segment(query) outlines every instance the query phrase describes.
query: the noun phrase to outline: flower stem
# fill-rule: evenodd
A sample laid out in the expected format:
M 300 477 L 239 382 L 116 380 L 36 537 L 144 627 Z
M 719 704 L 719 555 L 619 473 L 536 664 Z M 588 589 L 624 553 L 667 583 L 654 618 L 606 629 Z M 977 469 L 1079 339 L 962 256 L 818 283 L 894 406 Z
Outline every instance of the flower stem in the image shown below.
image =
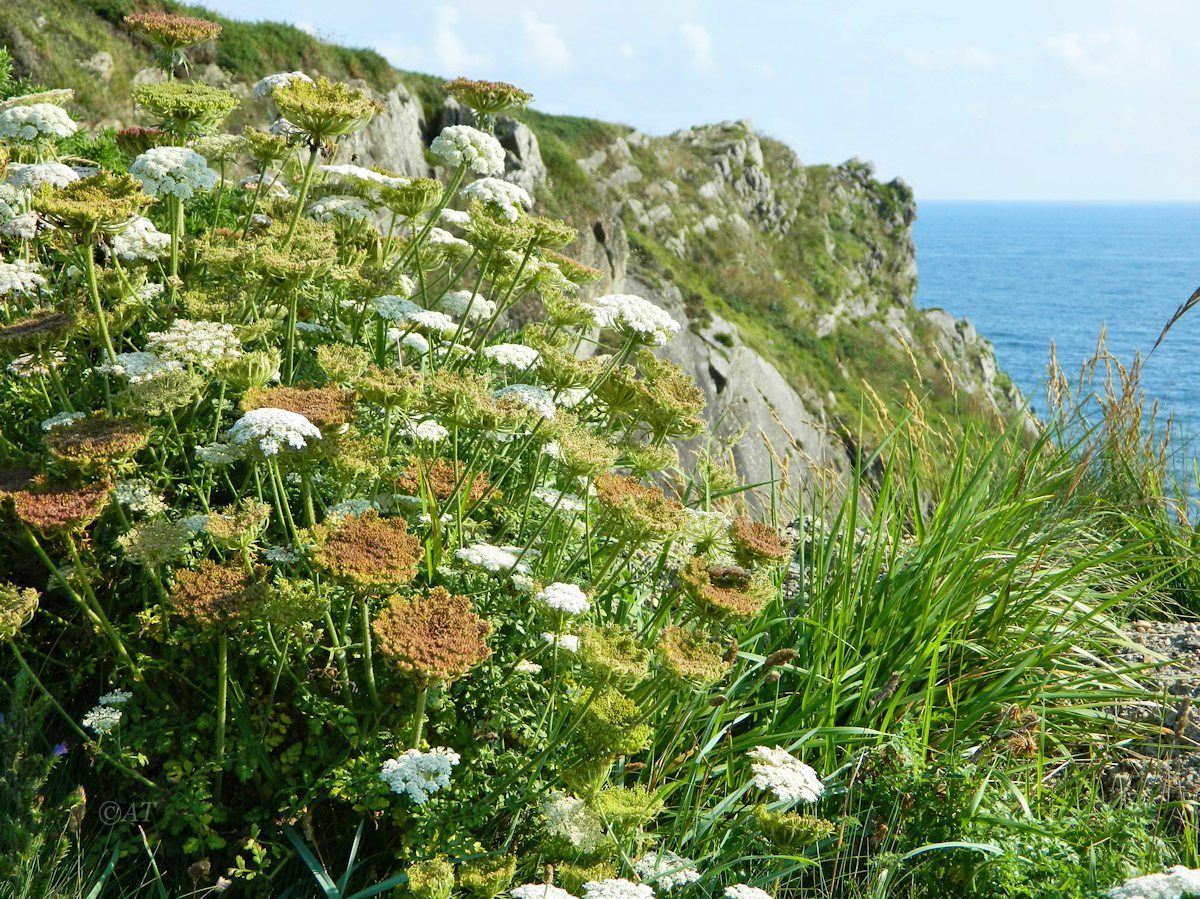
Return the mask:
M 226 733 L 227 696 L 228 680 L 228 632 L 222 629 L 218 642 L 218 675 L 216 709 L 216 721 L 215 752 L 217 768 L 213 799 L 219 801 L 222 788 Z
M 92 245 L 93 231 L 88 231 L 84 236 L 84 242 L 82 247 L 84 264 L 90 296 L 97 321 L 97 326 L 110 364 L 116 364 L 116 352 L 109 333 L 99 291 Z
M 304 175 L 299 196 L 283 244 L 284 250 L 289 246 L 292 240 L 300 218 L 302 215 L 320 151 L 315 148 L 310 148 L 310 155 L 304 171 Z M 294 319 L 290 325 L 294 331 Z
M 416 706 L 413 713 L 412 735 L 410 741 L 410 748 L 419 749 L 422 735 L 429 687 L 427 685 L 423 685 L 418 692 Z

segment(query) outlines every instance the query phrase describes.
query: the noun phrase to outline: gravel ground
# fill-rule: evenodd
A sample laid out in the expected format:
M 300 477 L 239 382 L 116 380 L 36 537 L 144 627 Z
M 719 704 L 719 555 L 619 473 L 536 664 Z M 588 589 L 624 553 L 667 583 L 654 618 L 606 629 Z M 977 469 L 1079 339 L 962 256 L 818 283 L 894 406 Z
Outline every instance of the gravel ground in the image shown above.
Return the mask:
M 1167 800 L 1200 801 L 1200 732 L 1200 622 L 1130 622 L 1127 631 L 1130 638 L 1145 648 L 1144 652 L 1132 649 L 1119 653 L 1124 660 L 1136 663 L 1170 662 L 1166 666 L 1145 672 L 1145 682 L 1163 691 L 1161 700 L 1136 706 L 1133 713 L 1134 719 L 1162 726 L 1158 741 L 1148 741 L 1135 756 L 1107 770 L 1112 786 L 1123 790 L 1143 788 Z

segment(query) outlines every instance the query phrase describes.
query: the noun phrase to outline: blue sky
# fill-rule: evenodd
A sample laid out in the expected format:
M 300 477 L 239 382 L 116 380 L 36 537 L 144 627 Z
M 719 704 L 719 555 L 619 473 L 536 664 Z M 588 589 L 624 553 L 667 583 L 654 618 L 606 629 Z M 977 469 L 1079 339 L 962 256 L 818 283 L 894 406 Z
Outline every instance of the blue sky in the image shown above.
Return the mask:
M 443 0 L 432 2 L 293 0 L 207 0 L 210 7 L 237 18 L 287 20 L 332 41 L 376 48 L 398 66 L 447 76 L 464 75 L 511 81 L 535 93 L 535 107 L 627 123 L 654 135 L 699 123 L 748 117 L 759 130 L 788 142 L 805 162 L 839 162 L 854 155 L 874 161 L 883 177 L 901 175 L 925 198 L 1200 200 L 1200 3 L 1193 0 L 906 0 L 742 0 L 526 0 Z

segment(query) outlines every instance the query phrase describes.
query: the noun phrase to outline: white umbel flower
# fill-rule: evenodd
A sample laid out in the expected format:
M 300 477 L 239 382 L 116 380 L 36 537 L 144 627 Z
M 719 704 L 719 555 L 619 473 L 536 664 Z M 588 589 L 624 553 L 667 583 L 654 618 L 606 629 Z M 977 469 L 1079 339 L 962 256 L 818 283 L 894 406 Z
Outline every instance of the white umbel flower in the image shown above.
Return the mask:
M 654 890 L 646 884 L 637 884 L 623 878 L 614 878 L 601 881 L 589 881 L 583 885 L 584 899 L 654 899 L 655 895 Z
M 779 800 L 791 803 L 800 802 L 816 802 L 824 794 L 824 785 L 814 769 L 797 759 L 781 747 L 771 748 L 759 745 L 748 753 L 753 760 L 752 767 L 754 774 L 753 782 L 756 787 L 773 792 Z
M 251 92 L 254 99 L 261 99 L 269 97 L 277 87 L 281 87 L 296 81 L 312 83 L 312 79 L 303 72 L 293 71 L 295 72 L 277 73 L 266 76 L 257 82 L 253 87 Z
M 523 572 L 527 570 L 527 564 L 518 561 L 520 549 L 511 547 L 504 547 L 483 543 L 477 543 L 456 550 L 456 557 L 467 565 L 492 573 L 512 571 Z
M 513 400 L 531 411 L 535 412 L 547 420 L 554 420 L 556 416 L 556 410 L 551 393 L 540 387 L 528 384 L 513 384 L 497 389 L 492 396 L 498 401 L 508 399 Z
M 154 353 L 141 351 L 141 352 L 118 353 L 113 363 L 107 363 L 96 367 L 95 372 L 125 377 L 132 383 L 143 383 L 154 379 L 170 372 L 182 370 L 183 366 L 179 361 L 162 358 Z
M 743 884 L 737 884 L 727 887 L 724 891 L 724 896 L 728 899 L 773 899 L 771 894 L 759 888 Z
M 47 432 L 59 427 L 71 424 L 86 417 L 83 412 L 61 412 L 39 423 L 41 430 Z
M 220 175 L 209 167 L 206 159 L 191 148 L 174 146 L 157 146 L 139 155 L 129 167 L 129 174 L 141 181 L 147 193 L 156 197 L 173 196 L 181 200 L 189 200 L 198 192 L 212 189 L 218 182 Z
M 660 850 L 647 853 L 635 863 L 634 870 L 642 881 L 649 883 L 660 890 L 670 891 L 683 887 L 700 879 L 700 874 L 694 861 L 683 857 L 669 850 Z
M 514 222 L 519 218 L 522 208 L 527 209 L 532 207 L 533 201 L 528 192 L 516 184 L 496 178 L 483 178 L 472 183 L 462 191 L 465 196 L 476 199 L 496 209 L 509 221 Z
M 483 348 L 482 353 L 484 357 L 506 367 L 521 370 L 527 370 L 538 364 L 541 358 L 540 353 L 532 347 L 521 344 L 497 344 Z
M 549 884 L 541 883 L 539 884 L 527 884 L 511 888 L 507 891 L 515 899 L 577 899 L 574 895 L 562 888 Z
M 102 736 L 114 729 L 120 722 L 122 715 L 122 710 L 108 705 L 97 705 L 85 715 L 81 722 L 83 726 Z
M 467 254 L 471 251 L 471 245 L 466 241 L 441 228 L 433 227 L 429 232 L 425 242 L 432 247 L 438 247 L 448 252 L 455 252 Z
M 388 176 L 361 166 L 350 164 L 343 164 L 339 165 L 323 165 L 319 168 L 326 174 L 348 179 L 366 184 L 389 187 L 397 187 L 408 183 L 411 179 L 400 176 Z
M 490 319 L 496 313 L 496 304 L 480 294 L 473 294 L 466 290 L 457 290 L 446 294 L 436 304 L 438 308 L 452 315 L 465 317 L 467 321 L 477 321 Z
M 40 273 L 40 265 L 36 262 L 28 262 L 24 260 L 18 259 L 11 262 L 0 262 L 0 295 L 9 296 L 28 296 L 36 294 L 47 286 L 47 281 Z
M 545 631 L 542 635 L 542 640 L 551 646 L 556 646 L 560 649 L 567 652 L 574 653 L 578 652 L 579 646 L 579 638 L 577 635 L 563 634 L 556 634 Z
M 151 516 L 166 513 L 169 509 L 162 497 L 154 490 L 151 483 L 143 479 L 119 481 L 114 490 L 115 497 L 119 503 L 134 512 L 145 514 Z
M 446 439 L 449 435 L 449 431 L 445 426 L 434 420 L 426 420 L 408 428 L 408 434 L 416 441 L 422 443 L 437 443 Z
M 163 357 L 203 368 L 210 368 L 222 361 L 241 356 L 241 344 L 232 324 L 202 320 L 176 319 L 166 331 L 152 332 L 148 335 L 146 349 Z
M 29 211 L 10 218 L 0 226 L 0 234 L 10 237 L 14 237 L 23 240 L 31 240 L 36 237 L 42 220 L 39 214 L 35 211 Z M 48 223 L 45 227 L 50 227 Z
M 567 615 L 579 615 L 589 611 L 590 603 L 587 596 L 577 585 L 563 582 L 557 582 L 551 584 L 536 594 L 534 599 L 549 609 Z
M 465 164 L 470 171 L 483 176 L 494 176 L 503 173 L 505 156 L 504 149 L 496 138 L 468 125 L 452 125 L 445 128 L 431 143 L 430 150 L 448 165 L 455 168 Z
M 420 309 L 409 313 L 405 316 L 405 320 L 413 327 L 428 333 L 443 336 L 452 336 L 458 331 L 458 325 L 450 316 L 440 311 Z
M 113 250 L 119 258 L 128 262 L 155 261 L 162 258 L 170 252 L 171 236 L 157 230 L 150 220 L 142 216 L 134 216 L 125 228 L 113 238 Z
M 8 182 L 16 188 L 24 190 L 36 190 L 43 185 L 48 185 L 54 188 L 61 188 L 79 179 L 80 175 L 74 169 L 59 162 L 44 162 L 31 164 L 10 164 L 8 168 Z
M 118 689 L 102 695 L 98 701 L 100 706 L 115 706 L 123 704 L 133 697 L 131 692 Z
M 366 221 L 372 218 L 372 209 L 360 198 L 355 196 L 339 195 L 330 195 L 314 201 L 309 207 L 309 214 L 314 220 L 324 223 L 339 221 L 356 222 Z
M 571 844 L 585 853 L 593 851 L 598 847 L 604 838 L 602 823 L 596 814 L 581 799 L 556 791 L 550 794 L 541 804 L 541 812 L 546 822 L 546 829 L 552 836 L 560 836 L 568 840 Z
M 680 332 L 680 325 L 665 310 L 636 295 L 611 294 L 597 298 L 594 307 L 596 324 L 602 327 L 609 327 L 624 335 L 653 346 L 664 346 L 673 334 Z
M 409 299 L 395 295 L 385 295 L 375 298 L 370 301 L 371 306 L 380 317 L 393 322 L 405 322 L 411 313 L 423 311 L 423 307 Z
M 37 103 L 25 106 L 16 106 L 0 110 L 0 138 L 27 143 L 51 141 L 70 137 L 76 133 L 78 126 L 64 109 L 52 103 Z
M 426 803 L 432 794 L 449 786 L 452 768 L 461 762 L 459 754 L 445 747 L 436 747 L 428 752 L 422 752 L 414 748 L 408 750 L 398 758 L 385 760 L 379 777 L 392 791 L 401 794 L 406 794 L 418 805 Z
M 443 208 L 439 214 L 439 220 L 447 224 L 460 227 L 464 227 L 470 223 L 470 217 L 468 213 L 464 211 L 450 208 Z
M 265 456 L 274 456 L 285 451 L 300 451 L 309 446 L 309 441 L 320 441 L 322 437 L 321 430 L 303 415 L 292 411 L 268 407 L 248 411 L 229 429 L 229 438 L 234 445 L 249 449 L 256 449 Z

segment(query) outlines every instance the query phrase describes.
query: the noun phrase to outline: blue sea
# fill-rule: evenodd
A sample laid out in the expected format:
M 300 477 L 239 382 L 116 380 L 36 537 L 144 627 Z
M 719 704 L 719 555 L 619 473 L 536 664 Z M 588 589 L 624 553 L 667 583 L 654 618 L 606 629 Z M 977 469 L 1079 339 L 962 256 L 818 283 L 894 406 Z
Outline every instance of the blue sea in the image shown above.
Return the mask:
M 1128 365 L 1136 352 L 1147 354 L 1174 311 L 1200 284 L 1200 204 L 927 201 L 919 204 L 915 231 L 919 284 L 916 301 L 921 308 L 938 307 L 971 321 L 994 344 L 999 361 L 1038 412 L 1044 411 L 1047 367 L 1052 340 L 1060 363 L 1071 377 L 1092 353 L 1104 326 L 1110 351 Z M 1185 439 L 1200 436 L 1200 306 L 1179 320 L 1144 366 L 1143 383 L 1148 400 L 1158 400 L 1161 415 L 1173 414 Z

